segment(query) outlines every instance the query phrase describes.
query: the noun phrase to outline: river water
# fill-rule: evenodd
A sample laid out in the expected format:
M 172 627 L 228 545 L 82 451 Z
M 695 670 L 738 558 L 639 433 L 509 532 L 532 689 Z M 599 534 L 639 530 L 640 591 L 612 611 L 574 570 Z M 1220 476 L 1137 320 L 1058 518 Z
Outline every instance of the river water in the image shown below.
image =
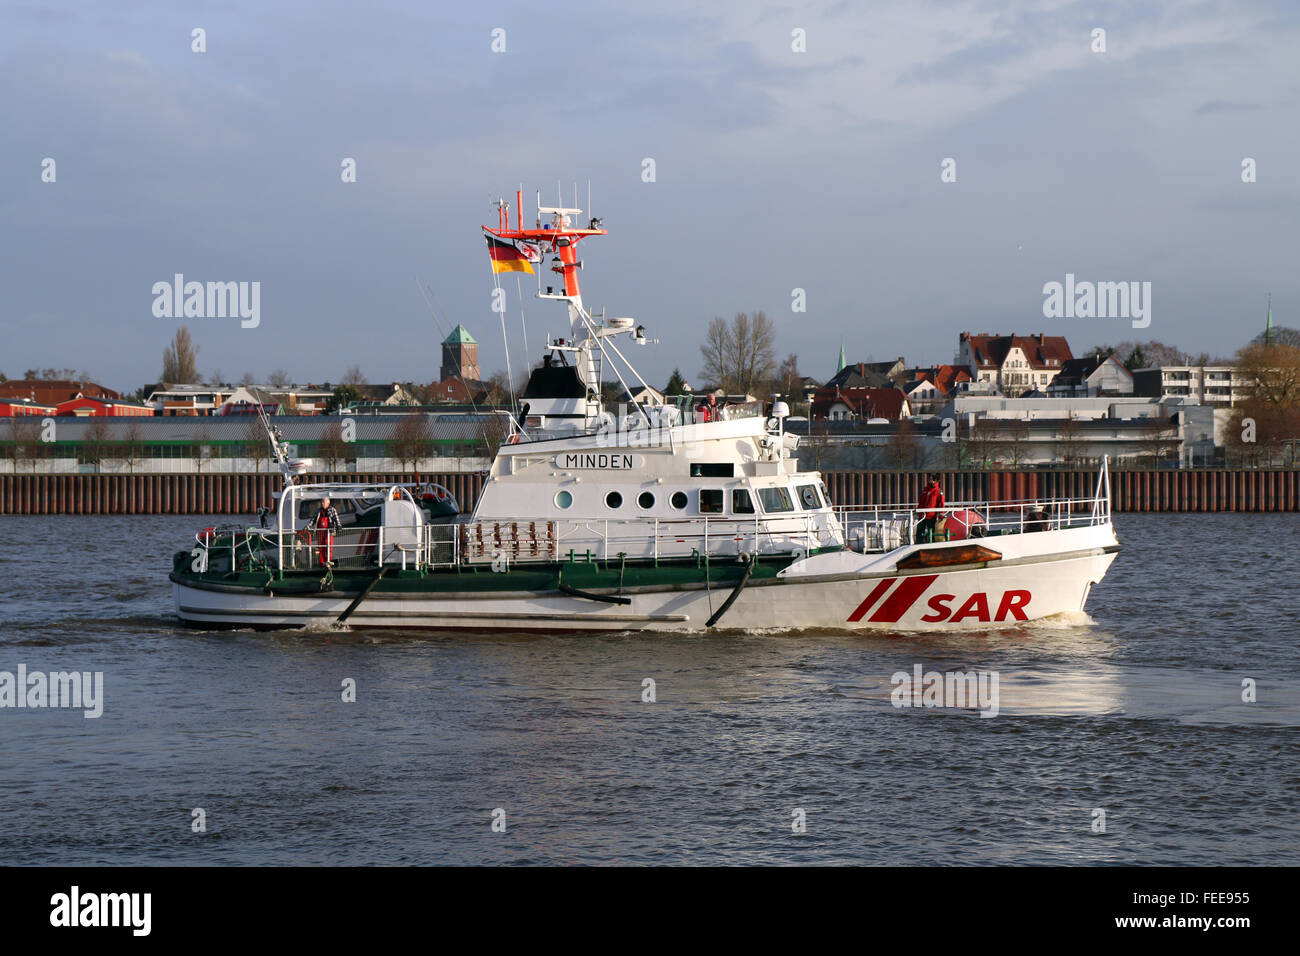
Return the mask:
M 300 633 L 208 632 L 181 627 L 171 617 L 170 554 L 210 520 L 197 516 L 0 518 L 0 670 L 103 672 L 103 716 L 88 720 L 80 710 L 0 708 L 0 861 L 21 864 L 829 863 L 1300 864 L 1296 800 L 1300 779 L 1300 630 L 1294 557 L 1300 550 L 1300 515 L 1118 515 L 1122 553 L 1091 597 L 1088 618 L 959 634 L 724 633 L 693 636 L 439 636 L 338 631 Z M 893 707 L 891 676 L 920 664 L 923 671 L 986 670 L 999 675 L 1000 712 L 989 720 L 968 709 Z M 1243 681 L 1254 681 L 1256 701 L 1243 702 Z M 656 701 L 641 700 L 646 678 L 654 681 Z M 356 702 L 341 700 L 348 679 L 356 683 Z

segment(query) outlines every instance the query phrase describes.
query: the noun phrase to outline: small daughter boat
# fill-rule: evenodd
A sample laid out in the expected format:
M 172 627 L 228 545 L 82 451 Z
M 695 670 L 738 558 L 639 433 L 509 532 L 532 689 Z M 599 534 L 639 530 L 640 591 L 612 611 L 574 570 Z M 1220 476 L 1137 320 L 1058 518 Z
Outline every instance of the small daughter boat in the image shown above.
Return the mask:
M 195 625 L 282 628 L 345 623 L 350 627 L 476 631 L 696 631 L 708 628 L 961 629 L 1012 624 L 1080 611 L 1120 550 L 1111 521 L 1109 473 L 1104 461 L 1091 498 L 947 503 L 939 521 L 905 503 L 850 510 L 833 506 L 819 472 L 800 470 L 795 453 L 800 438 L 784 430 L 789 408 L 782 401 L 685 409 L 648 399 L 612 414 L 600 403 L 602 368 L 646 385 L 617 344 L 649 342 L 635 319 L 594 317 L 582 304 L 577 243 L 606 233 L 598 220 L 575 228 L 579 209 L 540 206 L 535 227 L 511 226 L 505 205 L 495 228 L 483 227 L 497 255 L 539 262 L 552 255 L 565 286 L 538 295 L 566 304 L 570 325 L 565 338 L 548 339 L 542 363 L 534 369 L 472 513 L 464 514 L 452 494 L 438 486 L 295 483 L 309 463 L 290 461 L 286 447 L 266 422 L 272 448 L 286 481 L 258 527 L 204 528 L 191 548 L 175 553 L 171 577 L 179 619 Z M 337 517 L 327 532 L 315 526 L 325 498 Z

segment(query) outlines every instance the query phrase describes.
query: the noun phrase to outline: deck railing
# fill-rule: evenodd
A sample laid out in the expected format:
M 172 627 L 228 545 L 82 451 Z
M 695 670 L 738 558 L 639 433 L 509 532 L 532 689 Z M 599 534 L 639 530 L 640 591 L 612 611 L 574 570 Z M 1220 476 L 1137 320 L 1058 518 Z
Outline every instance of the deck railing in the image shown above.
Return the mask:
M 418 569 L 490 566 L 505 571 L 511 564 L 571 560 L 733 559 L 743 555 L 800 555 L 819 548 L 844 546 L 862 553 L 881 553 L 918 542 L 1023 533 L 1110 524 L 1111 508 L 1108 471 L 1103 465 L 1094 496 L 1077 498 L 947 502 L 935 511 L 908 506 L 887 505 L 747 516 L 711 515 L 666 519 L 513 520 L 343 527 L 326 541 L 319 534 L 302 530 L 227 527 L 198 533 L 203 568 L 231 571 L 253 566 L 282 571 L 324 567 L 328 558 L 336 569 L 374 568 L 382 565 Z

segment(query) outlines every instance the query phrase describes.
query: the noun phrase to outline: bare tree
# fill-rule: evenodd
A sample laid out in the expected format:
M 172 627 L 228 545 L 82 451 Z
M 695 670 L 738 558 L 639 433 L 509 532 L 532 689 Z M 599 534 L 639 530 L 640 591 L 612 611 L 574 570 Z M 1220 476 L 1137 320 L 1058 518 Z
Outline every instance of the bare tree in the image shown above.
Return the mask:
M 366 378 L 359 365 L 354 364 L 347 369 L 340 381 L 340 385 L 351 385 L 358 386 L 367 384 Z
M 394 429 L 389 444 L 391 454 L 402 466 L 404 470 L 418 470 L 419 461 L 432 456 L 433 438 L 429 416 L 418 412 L 401 415 Z
M 269 440 L 259 418 L 255 416 L 250 421 L 245 430 L 244 438 L 245 454 L 252 462 L 252 471 L 256 473 L 260 472 L 262 463 L 269 460 L 271 456 Z
M 95 472 L 99 471 L 104 460 L 109 456 L 110 450 L 111 432 L 105 418 L 101 416 L 95 416 L 89 423 L 80 443 L 80 456 L 81 460 L 93 466 Z
M 885 447 L 885 455 L 897 470 L 902 471 L 914 466 L 919 448 L 915 427 L 911 419 L 904 418 L 897 422 Z
M 212 438 L 205 422 L 192 437 L 189 446 L 189 453 L 196 466 L 196 472 L 201 474 L 203 462 L 211 457 L 211 450 Z
M 829 420 L 824 418 L 809 419 L 806 439 L 800 443 L 800 448 L 805 450 L 808 457 L 812 463 L 813 470 L 822 470 L 823 460 L 828 460 L 830 447 L 830 427 Z
M 971 462 L 978 467 L 987 469 L 1000 460 L 1003 454 L 1004 444 L 1000 437 L 1001 426 L 996 419 L 984 417 L 976 420 L 969 430 L 966 440 Z
M 1144 456 L 1151 459 L 1152 464 L 1158 465 L 1162 461 L 1166 459 L 1177 444 L 1177 439 L 1172 430 L 1171 424 L 1168 419 L 1160 418 L 1153 418 L 1143 424 L 1139 443 Z
M 1268 345 L 1250 345 L 1240 350 L 1237 355 L 1237 369 L 1240 376 L 1253 383 L 1250 396 L 1262 403 L 1287 408 L 1300 407 L 1300 347 L 1281 344 Z
M 1225 428 L 1226 447 L 1243 466 L 1256 467 L 1273 463 L 1281 457 L 1284 462 L 1294 461 L 1297 441 L 1300 437 L 1300 405 L 1291 405 L 1269 402 L 1257 397 L 1250 397 L 1234 407 Z
M 44 457 L 47 446 L 41 441 L 39 420 L 32 416 L 15 416 L 10 418 L 9 427 L 10 439 L 8 449 L 8 454 L 12 461 L 14 474 L 18 474 L 20 462 L 28 461 L 33 474 L 37 468 L 37 462 Z
M 24 372 L 24 380 L 34 380 L 89 381 L 91 377 L 84 370 L 80 371 L 69 368 L 49 368 L 29 369 Z
M 504 370 L 497 370 L 491 374 L 485 383 L 487 387 L 486 404 L 500 405 L 509 402 L 512 394 L 517 394 L 522 390 L 520 382 L 512 383 L 510 378 Z
M 128 467 L 128 471 L 132 473 L 142 457 L 144 449 L 142 430 L 138 422 L 132 419 L 123 430 L 119 445 L 122 457 Z
M 797 354 L 790 352 L 777 368 L 775 378 L 775 388 L 785 399 L 789 403 L 802 403 L 804 399 L 802 388 L 802 377 L 799 371 Z
M 339 466 L 347 461 L 348 453 L 348 444 L 343 440 L 341 427 L 338 422 L 332 422 L 323 431 L 317 443 L 317 456 L 326 464 L 328 471 L 337 471 L 341 470 Z
M 1055 443 L 1055 453 L 1057 460 L 1065 464 L 1075 464 L 1082 453 L 1084 443 L 1080 424 L 1072 414 L 1065 419 L 1061 420 L 1057 428 L 1057 437 Z
M 276 368 L 268 376 L 268 384 L 277 388 L 282 388 L 291 384 L 292 380 L 287 370 L 280 368 Z
M 1023 419 L 1015 419 L 1009 425 L 1006 431 L 1007 439 L 1004 450 L 1007 461 L 1014 468 L 1019 468 L 1029 459 L 1031 449 L 1028 444 L 1030 433 L 1028 422 Z
M 760 394 L 766 391 L 775 371 L 774 346 L 775 333 L 772 322 L 761 309 L 752 315 L 742 312 L 735 315 L 730 323 L 720 317 L 715 317 L 708 325 L 701 351 L 704 365 L 701 374 L 710 383 L 715 383 L 729 394 Z
M 509 432 L 509 421 L 504 415 L 488 413 L 481 416 L 478 422 L 477 433 L 477 440 L 482 442 L 488 452 L 489 456 L 495 454 L 497 450 L 507 439 Z
M 171 342 L 164 350 L 161 380 L 169 384 L 191 384 L 199 381 L 196 363 L 199 349 L 192 341 L 190 333 L 186 326 L 181 326 L 176 332 Z

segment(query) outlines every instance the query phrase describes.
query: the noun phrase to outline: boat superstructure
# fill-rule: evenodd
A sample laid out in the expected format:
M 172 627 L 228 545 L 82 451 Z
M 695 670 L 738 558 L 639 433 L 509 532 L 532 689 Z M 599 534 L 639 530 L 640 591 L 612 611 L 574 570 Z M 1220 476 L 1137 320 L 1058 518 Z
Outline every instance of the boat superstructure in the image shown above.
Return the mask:
M 296 483 L 306 464 L 289 462 L 270 435 L 287 482 L 258 527 L 207 528 L 173 560 L 172 578 L 179 617 L 193 624 L 280 627 L 339 622 L 361 627 L 545 631 L 738 628 L 973 627 L 1079 611 L 1119 550 L 1111 523 L 1108 474 L 1103 464 L 1094 496 L 1082 500 L 948 503 L 937 535 L 928 533 L 916 508 L 890 505 L 852 512 L 834 508 L 818 471 L 801 471 L 784 401 L 681 408 L 649 398 L 611 410 L 601 404 L 601 378 L 612 371 L 630 394 L 629 381 L 642 381 L 620 345 L 647 345 L 645 330 L 632 319 L 595 317 L 582 304 L 577 243 L 606 233 L 598 219 L 578 228 L 579 208 L 539 205 L 534 226 L 523 228 L 517 193 L 515 224 L 501 202 L 496 227 L 483 227 L 497 249 L 506 243 L 531 263 L 547 263 L 563 284 L 538 288 L 539 297 L 564 303 L 570 320 L 565 337 L 549 339 L 514 412 L 472 513 L 463 514 L 444 488 Z M 312 530 L 311 518 L 325 498 L 348 515 L 326 540 Z

